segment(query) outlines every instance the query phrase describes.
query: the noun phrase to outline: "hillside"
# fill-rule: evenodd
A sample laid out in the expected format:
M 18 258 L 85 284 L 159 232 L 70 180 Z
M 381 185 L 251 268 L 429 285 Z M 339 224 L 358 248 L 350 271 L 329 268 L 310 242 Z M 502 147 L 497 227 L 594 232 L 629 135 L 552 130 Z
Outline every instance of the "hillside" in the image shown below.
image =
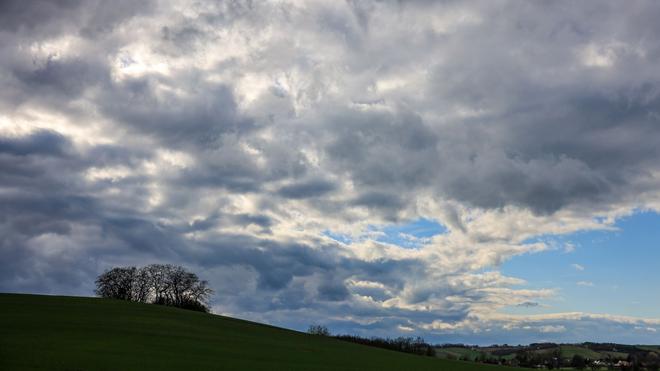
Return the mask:
M 0 294 L 0 369 L 5 370 L 274 370 L 454 370 L 458 371 L 512 369 L 404 354 L 340 341 L 231 318 L 153 305 L 93 298 Z

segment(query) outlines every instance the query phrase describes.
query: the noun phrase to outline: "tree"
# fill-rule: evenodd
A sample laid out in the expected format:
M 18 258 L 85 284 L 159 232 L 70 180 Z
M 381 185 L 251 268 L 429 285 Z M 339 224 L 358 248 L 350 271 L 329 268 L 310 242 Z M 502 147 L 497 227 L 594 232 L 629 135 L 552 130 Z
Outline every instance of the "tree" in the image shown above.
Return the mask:
M 586 362 L 584 358 L 578 354 L 575 354 L 572 359 L 571 362 L 571 366 L 577 369 L 582 370 L 586 368 Z
M 213 290 L 208 286 L 208 281 L 204 280 L 199 280 L 193 284 L 190 290 L 189 294 L 189 298 L 196 302 L 203 303 L 207 303 L 213 294 Z
M 660 358 L 657 353 L 653 352 L 651 352 L 647 354 L 645 361 L 646 368 L 650 371 L 658 371 L 660 368 Z
M 96 280 L 96 294 L 102 297 L 165 305 L 206 312 L 210 311 L 207 304 L 213 292 L 209 287 L 207 281 L 200 280 L 198 276 L 182 267 L 171 265 L 154 264 L 138 269 L 134 267 L 114 268 L 103 273 Z
M 150 278 L 148 273 L 145 268 L 141 268 L 136 271 L 133 278 L 132 293 L 132 300 L 143 303 L 148 303 L 150 299 L 151 292 L 150 285 Z
M 170 265 L 152 265 L 147 267 L 152 278 L 152 287 L 156 295 L 155 303 L 190 309 L 204 308 L 213 291 L 208 286 L 208 282 L 200 280 L 196 274 L 186 271 L 183 267 Z
M 123 300 L 133 300 L 133 284 L 135 279 L 136 271 L 136 267 L 117 267 L 106 271 L 102 274 L 98 276 L 95 282 L 97 287 L 95 291 L 97 295 L 102 297 Z
M 330 336 L 330 332 L 326 326 L 320 325 L 310 325 L 307 332 L 310 334 L 315 335 L 326 336 Z
M 147 281 L 149 286 L 149 290 L 153 298 L 153 303 L 160 303 L 162 298 L 166 297 L 167 288 L 167 277 L 170 265 L 152 264 L 141 269 L 146 272 L 147 277 Z

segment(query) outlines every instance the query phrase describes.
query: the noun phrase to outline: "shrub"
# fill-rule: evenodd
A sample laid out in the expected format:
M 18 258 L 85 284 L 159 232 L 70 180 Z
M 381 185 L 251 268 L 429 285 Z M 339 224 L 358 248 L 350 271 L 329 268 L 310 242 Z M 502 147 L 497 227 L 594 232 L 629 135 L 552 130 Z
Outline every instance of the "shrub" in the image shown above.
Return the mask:
M 310 325 L 307 332 L 310 334 L 315 335 L 326 336 L 330 336 L 330 332 L 326 326 L 320 325 Z

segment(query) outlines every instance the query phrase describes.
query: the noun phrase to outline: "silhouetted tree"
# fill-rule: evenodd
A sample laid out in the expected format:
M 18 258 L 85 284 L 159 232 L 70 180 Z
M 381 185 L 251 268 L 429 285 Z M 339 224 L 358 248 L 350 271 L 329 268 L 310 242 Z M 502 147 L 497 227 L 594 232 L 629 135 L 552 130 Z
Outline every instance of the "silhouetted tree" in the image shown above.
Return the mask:
M 571 362 L 571 366 L 579 370 L 582 370 L 586 368 L 586 363 L 585 358 L 577 354 L 575 354 L 572 358 Z
M 415 338 L 410 337 L 386 338 L 370 337 L 372 338 L 365 338 L 353 335 L 336 335 L 335 338 L 342 340 L 370 346 L 414 354 L 431 356 L 435 356 L 435 350 L 432 345 L 425 342 L 423 338 L 419 337 Z
M 317 335 L 326 336 L 330 336 L 330 332 L 326 326 L 320 325 L 310 325 L 307 332 L 310 334 Z
M 646 356 L 645 360 L 644 361 L 645 364 L 647 369 L 651 371 L 658 371 L 660 368 L 660 358 L 657 353 L 653 352 L 649 352 Z
M 133 300 L 133 288 L 136 272 L 136 267 L 117 267 L 106 271 L 97 277 L 96 282 L 96 294 L 102 297 L 123 300 Z
M 109 270 L 100 275 L 96 281 L 96 294 L 102 297 L 173 306 L 194 310 L 208 312 L 207 304 L 213 292 L 208 286 L 208 281 L 200 280 L 197 275 L 179 266 L 157 264 L 153 264 L 139 269 L 132 267 L 120 267 Z
M 148 303 L 150 299 L 151 292 L 150 285 L 150 278 L 145 268 L 141 268 L 136 271 L 133 278 L 132 293 L 132 299 L 137 302 Z
M 153 296 L 153 302 L 157 303 L 161 302 L 163 298 L 167 296 L 166 294 L 168 289 L 167 284 L 167 277 L 170 265 L 152 264 L 143 268 L 146 272 L 148 285 L 150 291 Z

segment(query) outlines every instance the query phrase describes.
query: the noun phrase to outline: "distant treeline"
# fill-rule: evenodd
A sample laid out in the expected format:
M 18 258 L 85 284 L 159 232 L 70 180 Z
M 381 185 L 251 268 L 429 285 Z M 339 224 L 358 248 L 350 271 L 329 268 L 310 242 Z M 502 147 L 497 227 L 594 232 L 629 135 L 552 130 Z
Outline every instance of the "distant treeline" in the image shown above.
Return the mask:
M 384 338 L 374 337 L 366 338 L 354 335 L 338 335 L 332 336 L 328 328 L 322 325 L 311 325 L 308 330 L 308 333 L 315 335 L 326 336 L 331 336 L 337 339 L 354 343 L 391 350 L 395 351 L 428 356 L 435 356 L 435 350 L 433 346 L 425 342 L 423 338 L 419 337 L 414 338 L 410 337 Z
M 100 297 L 171 306 L 198 311 L 208 312 L 208 300 L 213 292 L 208 286 L 208 282 L 199 279 L 197 275 L 179 266 L 158 264 L 154 264 L 139 268 L 132 267 L 116 267 L 106 271 L 96 278 L 96 294 Z
M 420 355 L 431 356 L 435 356 L 435 350 L 433 346 L 425 342 L 424 338 L 418 337 L 415 338 L 411 337 L 384 338 L 374 337 L 366 338 L 354 335 L 336 335 L 334 338 L 355 343 L 381 348 L 391 350 Z

